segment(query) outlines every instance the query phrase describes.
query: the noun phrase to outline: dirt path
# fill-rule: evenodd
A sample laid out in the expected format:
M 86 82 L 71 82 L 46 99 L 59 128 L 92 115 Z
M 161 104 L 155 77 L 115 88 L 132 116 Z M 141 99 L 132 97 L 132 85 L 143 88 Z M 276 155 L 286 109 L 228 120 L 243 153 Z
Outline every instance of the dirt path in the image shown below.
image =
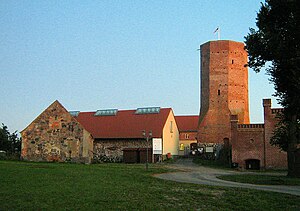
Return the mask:
M 256 185 L 252 184 L 240 183 L 228 181 L 218 179 L 215 177 L 219 175 L 238 174 L 248 174 L 251 172 L 239 172 L 231 170 L 215 169 L 197 165 L 193 163 L 191 159 L 179 159 L 176 163 L 167 165 L 168 168 L 176 169 L 181 171 L 171 173 L 167 173 L 155 175 L 154 176 L 161 179 L 169 180 L 178 182 L 200 184 L 218 186 L 230 187 L 247 188 L 259 190 L 271 191 L 290 194 L 300 196 L 300 186 L 294 186 L 272 185 Z

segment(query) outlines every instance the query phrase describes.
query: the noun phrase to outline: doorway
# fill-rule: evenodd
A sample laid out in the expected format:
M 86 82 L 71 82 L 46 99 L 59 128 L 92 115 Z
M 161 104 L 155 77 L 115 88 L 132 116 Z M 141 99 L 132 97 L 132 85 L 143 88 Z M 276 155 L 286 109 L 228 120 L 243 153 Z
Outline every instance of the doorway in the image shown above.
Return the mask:
M 256 159 L 249 159 L 245 161 L 246 163 L 246 169 L 253 170 L 259 170 L 260 168 L 260 160 Z

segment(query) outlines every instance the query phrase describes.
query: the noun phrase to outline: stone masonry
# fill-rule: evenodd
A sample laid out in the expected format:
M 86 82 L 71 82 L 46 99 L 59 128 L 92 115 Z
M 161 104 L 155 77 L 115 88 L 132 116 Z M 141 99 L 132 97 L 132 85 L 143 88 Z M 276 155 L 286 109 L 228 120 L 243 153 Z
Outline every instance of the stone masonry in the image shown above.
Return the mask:
M 80 124 L 75 118 L 71 116 L 67 110 L 57 101 L 55 101 L 25 129 L 21 132 L 22 138 L 22 147 L 21 158 L 25 160 L 34 161 L 55 161 L 62 162 L 66 161 L 90 163 L 91 162 L 93 146 L 93 140 L 91 136 Z
M 94 160 L 97 161 L 102 161 L 103 159 L 107 159 L 107 158 L 113 162 L 119 162 L 123 160 L 123 150 L 126 148 L 147 148 L 152 149 L 152 140 L 151 140 L 147 143 L 145 139 L 96 139 L 94 142 Z

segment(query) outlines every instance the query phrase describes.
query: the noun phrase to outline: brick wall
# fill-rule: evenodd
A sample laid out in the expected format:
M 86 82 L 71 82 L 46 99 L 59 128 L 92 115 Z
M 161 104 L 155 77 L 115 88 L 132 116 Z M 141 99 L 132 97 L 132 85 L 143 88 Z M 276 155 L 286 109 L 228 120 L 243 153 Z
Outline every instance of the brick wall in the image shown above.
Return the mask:
M 248 94 L 248 69 L 244 66 L 247 62 L 247 54 L 244 48 L 244 44 L 232 41 L 222 40 L 224 41 L 212 41 L 201 45 L 201 106 L 199 122 L 198 142 L 203 143 L 222 143 L 224 138 L 228 138 L 231 139 L 230 116 L 232 114 L 236 114 L 240 123 L 249 123 Z
M 282 112 L 282 108 L 271 109 L 271 99 L 263 99 L 264 113 L 264 124 L 238 124 L 238 118 L 234 115 L 231 116 L 231 126 L 232 138 L 231 142 L 232 146 L 232 162 L 240 163 L 238 164 L 245 169 L 246 160 L 251 159 L 256 159 L 260 161 L 260 167 L 267 169 L 287 169 L 287 157 L 286 152 L 282 151 L 278 147 L 270 145 L 270 140 L 273 135 L 273 133 L 275 126 L 278 121 L 276 117 L 278 113 Z
M 260 168 L 264 168 L 265 161 L 264 156 L 264 125 L 262 124 L 237 124 L 237 120 L 232 124 L 236 124 L 233 126 L 233 130 L 232 132 L 234 133 L 233 137 L 235 137 L 231 140 L 232 148 L 232 162 L 237 163 L 238 163 L 240 167 L 245 168 L 246 168 L 246 160 L 255 159 L 260 161 Z
M 263 100 L 264 112 L 265 132 L 265 136 L 266 154 L 266 168 L 287 168 L 287 153 L 281 150 L 277 147 L 273 146 L 270 144 L 270 140 L 273 135 L 273 132 L 278 121 L 278 118 L 276 118 L 277 114 L 281 112 L 282 112 L 283 108 L 272 109 L 271 106 L 271 99 L 265 99 Z

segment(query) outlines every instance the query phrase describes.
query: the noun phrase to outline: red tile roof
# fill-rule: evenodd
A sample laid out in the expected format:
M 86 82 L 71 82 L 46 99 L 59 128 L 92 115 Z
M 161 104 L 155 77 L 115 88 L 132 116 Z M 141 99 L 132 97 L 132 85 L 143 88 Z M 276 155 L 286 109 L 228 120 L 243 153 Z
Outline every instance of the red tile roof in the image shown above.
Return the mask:
M 175 118 L 179 131 L 180 132 L 184 131 L 188 131 L 192 132 L 193 131 L 197 131 L 198 125 L 199 116 L 195 115 L 191 116 L 175 116 Z
M 162 131 L 167 119 L 170 112 L 172 111 L 171 108 L 161 108 L 159 114 L 135 114 L 136 110 L 119 110 L 115 116 L 94 116 L 95 112 L 80 112 L 76 118 L 83 126 L 87 131 L 91 133 L 94 138 L 143 138 L 142 133 L 143 130 L 152 131 L 152 137 L 162 137 Z

